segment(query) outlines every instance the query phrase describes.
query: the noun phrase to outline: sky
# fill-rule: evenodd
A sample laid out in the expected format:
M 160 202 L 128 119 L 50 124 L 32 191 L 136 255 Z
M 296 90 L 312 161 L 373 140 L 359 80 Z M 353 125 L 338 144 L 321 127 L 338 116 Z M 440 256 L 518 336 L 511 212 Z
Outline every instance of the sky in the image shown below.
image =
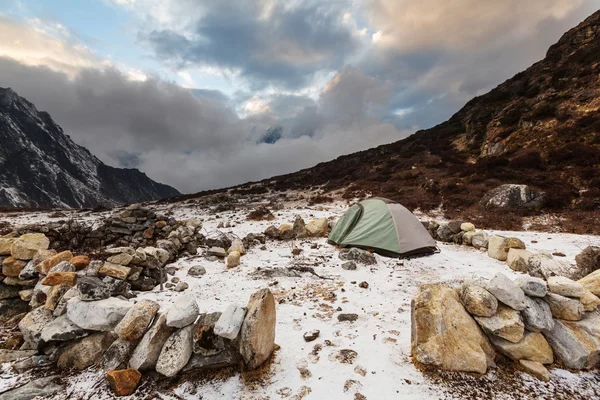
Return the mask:
M 470 99 L 484 93 L 543 58 L 547 50 L 561 35 L 600 8 L 600 0 L 303 0 L 0 0 L 0 87 L 10 87 L 50 115 L 76 143 L 83 145 L 104 162 L 115 167 L 139 168 L 153 179 L 170 185 L 185 193 L 234 185 L 291 172 L 353 152 L 400 140 L 420 129 L 426 129 L 446 120 Z

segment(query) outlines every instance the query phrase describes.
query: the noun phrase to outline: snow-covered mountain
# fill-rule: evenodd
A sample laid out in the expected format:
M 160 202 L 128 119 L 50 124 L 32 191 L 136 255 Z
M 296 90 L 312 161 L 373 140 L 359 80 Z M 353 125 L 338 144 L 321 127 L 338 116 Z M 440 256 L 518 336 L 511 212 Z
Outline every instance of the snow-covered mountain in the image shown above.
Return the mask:
M 35 106 L 9 88 L 0 88 L 0 205 L 27 207 L 92 207 L 102 205 L 106 206 L 152 200 L 180 194 L 177 190 L 169 186 L 155 182 L 137 169 L 123 169 L 107 166 L 83 147 L 74 143 L 52 119 L 48 113 L 37 110 Z

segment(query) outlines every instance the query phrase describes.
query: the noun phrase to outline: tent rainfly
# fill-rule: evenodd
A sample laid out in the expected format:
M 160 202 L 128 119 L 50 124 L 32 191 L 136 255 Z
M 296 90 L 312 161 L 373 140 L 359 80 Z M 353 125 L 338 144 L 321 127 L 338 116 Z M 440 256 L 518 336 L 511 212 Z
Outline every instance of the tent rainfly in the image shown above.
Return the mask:
M 419 256 L 433 253 L 437 251 L 436 242 L 418 219 L 407 209 L 400 204 L 384 198 L 370 198 L 353 205 L 338 221 L 329 236 L 329 243 L 344 247 L 356 247 L 370 250 L 386 256 L 399 257 Z

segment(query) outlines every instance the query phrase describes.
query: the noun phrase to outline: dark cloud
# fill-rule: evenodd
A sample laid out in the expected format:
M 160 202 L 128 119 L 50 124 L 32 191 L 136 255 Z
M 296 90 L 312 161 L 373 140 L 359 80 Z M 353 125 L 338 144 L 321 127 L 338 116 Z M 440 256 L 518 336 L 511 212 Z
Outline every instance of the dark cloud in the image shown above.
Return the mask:
M 254 90 L 270 85 L 276 85 L 286 88 L 299 88 L 308 83 L 316 71 L 323 69 L 335 70 L 343 66 L 345 58 L 359 45 L 348 26 L 343 24 L 342 17 L 344 10 L 344 2 L 315 2 L 295 5 L 276 3 L 265 16 L 265 9 L 253 1 L 243 2 L 214 2 L 192 28 L 194 38 L 189 38 L 183 33 L 165 29 L 139 33 L 140 40 L 150 45 L 157 58 L 179 68 L 191 65 L 207 65 L 239 71 Z

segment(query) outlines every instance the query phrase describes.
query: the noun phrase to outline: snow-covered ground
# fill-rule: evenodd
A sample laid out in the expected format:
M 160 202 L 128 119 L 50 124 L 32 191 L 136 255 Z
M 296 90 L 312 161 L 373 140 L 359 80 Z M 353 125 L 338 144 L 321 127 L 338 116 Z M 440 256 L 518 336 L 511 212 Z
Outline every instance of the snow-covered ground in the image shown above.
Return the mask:
M 503 263 L 490 258 L 484 252 L 465 246 L 439 244 L 441 252 L 428 257 L 406 260 L 393 259 L 377 256 L 377 266 L 361 266 L 355 271 L 342 270 L 337 248 L 327 244 L 326 237 L 286 242 L 267 241 L 266 250 L 251 248 L 242 258 L 241 266 L 227 270 L 222 262 L 209 262 L 202 256 L 178 260 L 176 275 L 190 285 L 189 290 L 196 294 L 201 312 L 223 311 L 230 303 L 245 305 L 250 295 L 259 288 L 270 287 L 278 302 L 276 340 L 279 346 L 272 363 L 259 384 L 250 384 L 240 372 L 209 380 L 187 380 L 175 383 L 169 388 L 157 390 L 150 398 L 175 399 L 412 399 L 469 398 L 476 396 L 484 398 L 598 398 L 600 394 L 598 372 L 573 373 L 553 368 L 551 383 L 540 382 L 521 372 L 502 366 L 483 377 L 451 374 L 442 376 L 421 372 L 412 364 L 410 356 L 410 302 L 422 283 L 445 282 L 455 285 L 468 278 L 489 277 L 500 271 L 512 276 L 518 275 Z M 261 233 L 271 224 L 292 223 L 297 214 L 307 221 L 320 217 L 338 217 L 345 211 L 347 204 L 334 203 L 320 206 L 287 208 L 274 212 L 276 221 L 246 221 L 247 209 L 214 214 L 191 205 L 160 205 L 161 211 L 171 211 L 176 219 L 203 218 L 206 234 L 215 231 L 220 222 L 233 224 L 231 228 L 218 229 L 242 238 L 248 233 Z M 600 237 L 532 232 L 497 232 L 522 239 L 532 251 L 563 252 L 567 261 L 574 262 L 575 255 L 588 245 L 600 245 Z M 67 391 L 54 398 L 85 398 L 93 385 L 93 398 L 112 398 L 101 373 L 90 370 L 67 378 Z M 295 277 L 261 275 L 266 269 L 290 267 L 294 265 L 311 266 L 324 280 L 307 272 Z M 156 290 L 140 294 L 140 298 L 151 298 L 168 307 L 178 292 Z M 187 277 L 188 269 L 199 263 L 208 271 L 203 277 Z M 357 322 L 337 322 L 339 312 L 359 314 Z M 44 214 L 19 217 L 19 224 L 44 220 Z M 314 342 L 304 342 L 303 333 L 319 329 L 320 335 Z M 299 256 L 292 256 L 293 247 L 303 249 Z M 368 282 L 368 289 L 359 287 L 360 282 Z

